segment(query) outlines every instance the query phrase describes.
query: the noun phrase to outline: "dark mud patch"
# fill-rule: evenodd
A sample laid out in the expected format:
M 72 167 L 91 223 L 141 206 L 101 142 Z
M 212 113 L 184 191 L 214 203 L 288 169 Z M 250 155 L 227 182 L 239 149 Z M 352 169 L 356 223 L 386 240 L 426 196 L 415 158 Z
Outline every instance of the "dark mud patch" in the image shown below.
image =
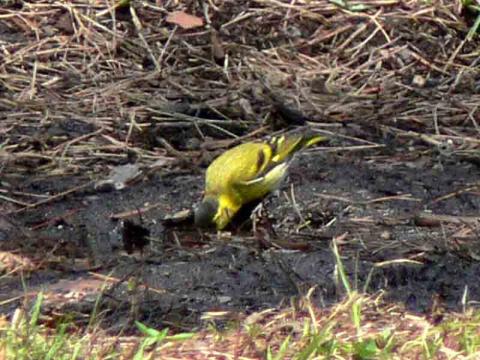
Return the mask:
M 301 156 L 293 166 L 289 179 L 278 196 L 267 198 L 257 231 L 253 233 L 250 226 L 226 239 L 217 239 L 214 233 L 203 233 L 187 228 L 166 228 L 160 221 L 165 215 L 189 207 L 200 198 L 203 185 L 200 175 L 152 175 L 120 191 L 99 192 L 89 187 L 36 208 L 9 214 L 2 232 L 1 250 L 21 253 L 39 266 L 24 279 L 25 288 L 16 274 L 2 279 L 1 300 L 13 299 L 2 306 L 4 312 L 12 311 L 25 293 L 34 294 L 42 288 L 47 292 L 46 308 L 85 314 L 92 312 L 100 292 L 99 281 L 105 282 L 101 304 L 106 325 L 116 330 L 130 326 L 134 318 L 156 326 L 171 326 L 182 329 L 198 326 L 201 314 L 211 310 L 255 311 L 288 303 L 290 298 L 305 294 L 312 286 L 318 306 L 328 306 L 343 298 L 345 291 L 338 278 L 338 270 L 330 242 L 335 238 L 352 287 L 360 291 L 375 292 L 384 290 L 386 298 L 404 303 L 411 311 L 428 312 L 439 300 L 444 307 L 457 310 L 480 301 L 480 277 L 478 225 L 461 221 L 434 227 L 417 227 L 414 221 L 420 212 L 466 217 L 478 215 L 480 196 L 468 186 L 478 180 L 479 169 L 472 164 L 442 159 L 399 156 L 394 161 L 390 156 L 382 162 L 383 150 L 355 156 L 312 152 Z M 129 255 L 122 239 L 122 226 L 110 216 L 127 211 L 134 211 L 129 221 L 150 232 L 149 242 Z M 67 189 L 81 183 L 78 178 L 64 178 L 12 181 L 12 191 L 27 193 Z M 135 210 L 152 204 L 156 206 L 141 215 L 135 215 Z

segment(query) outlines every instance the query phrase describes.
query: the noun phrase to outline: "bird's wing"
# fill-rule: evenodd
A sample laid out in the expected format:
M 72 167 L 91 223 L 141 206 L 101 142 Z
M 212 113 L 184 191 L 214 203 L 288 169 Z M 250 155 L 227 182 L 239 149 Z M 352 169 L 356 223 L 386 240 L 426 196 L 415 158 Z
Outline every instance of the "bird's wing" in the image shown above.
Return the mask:
M 310 135 L 303 133 L 295 133 L 291 134 L 287 134 L 273 137 L 268 141 L 268 143 L 272 149 L 272 163 L 278 163 L 287 160 L 291 159 L 296 152 L 305 148 L 313 145 L 326 139 L 325 137 L 317 135 Z
M 270 145 L 266 143 L 248 143 L 239 148 L 238 156 L 237 156 L 231 161 L 236 161 L 235 172 L 231 177 L 232 184 L 254 184 L 261 181 L 263 176 L 266 174 L 271 163 L 272 157 L 274 154 Z
M 272 167 L 267 171 L 249 180 L 239 181 L 232 183 L 232 188 L 235 192 L 242 200 L 245 203 L 261 198 L 278 188 L 286 174 L 289 164 L 288 162 L 282 162 Z
M 236 189 L 245 198 L 254 198 L 263 196 L 277 188 L 283 179 L 287 171 L 289 165 L 294 153 L 309 144 L 306 144 L 307 140 L 302 135 L 290 136 L 283 135 L 278 137 L 272 137 L 269 141 L 256 145 L 255 151 L 250 152 L 248 162 L 245 158 L 245 163 L 251 164 L 249 171 L 244 171 L 236 177 L 232 183 L 232 187 Z
M 269 141 L 245 143 L 229 150 L 223 154 L 213 162 L 207 171 L 207 192 L 216 193 L 221 193 L 233 189 L 243 194 L 251 193 L 255 194 L 264 193 L 270 191 L 269 187 L 275 187 L 278 182 L 282 179 L 295 152 L 322 140 L 324 137 L 314 136 L 306 136 L 303 134 L 289 134 L 271 138 Z
M 271 153 L 268 146 L 262 143 L 245 143 L 227 151 L 214 160 L 207 170 L 206 179 L 206 193 L 223 193 L 227 192 L 236 184 L 247 183 L 257 178 L 270 158 Z
M 248 160 L 251 164 L 255 163 L 250 172 L 245 172 L 238 178 L 238 182 L 242 182 L 246 185 L 259 183 L 268 176 L 272 176 L 284 170 L 285 165 L 287 167 L 294 154 L 300 150 L 315 144 L 326 139 L 322 136 L 315 135 L 313 136 L 308 136 L 304 134 L 293 134 L 291 135 L 284 135 L 273 137 L 268 141 L 257 145 L 256 156 L 252 152 L 251 156 L 256 158 L 256 160 L 252 159 Z

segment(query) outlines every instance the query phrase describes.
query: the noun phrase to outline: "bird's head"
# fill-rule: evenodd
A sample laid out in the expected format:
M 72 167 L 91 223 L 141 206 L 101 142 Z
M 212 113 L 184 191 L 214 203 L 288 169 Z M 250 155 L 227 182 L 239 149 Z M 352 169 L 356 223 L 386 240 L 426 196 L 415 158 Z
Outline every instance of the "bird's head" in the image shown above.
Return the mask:
M 219 207 L 219 203 L 217 199 L 209 197 L 204 199 L 194 210 L 194 217 L 195 225 L 199 227 L 209 227 L 215 224 L 215 218 L 217 214 Z

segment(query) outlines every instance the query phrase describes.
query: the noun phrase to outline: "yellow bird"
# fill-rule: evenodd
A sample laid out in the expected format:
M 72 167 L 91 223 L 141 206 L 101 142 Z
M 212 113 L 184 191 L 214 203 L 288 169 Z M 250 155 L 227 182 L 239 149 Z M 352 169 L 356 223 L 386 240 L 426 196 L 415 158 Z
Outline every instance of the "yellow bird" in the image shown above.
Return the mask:
M 325 137 L 317 135 L 309 135 L 297 132 L 271 138 L 270 140 L 262 142 L 250 142 L 238 145 L 228 150 L 215 159 L 206 170 L 205 193 L 204 198 L 194 211 L 195 224 L 200 227 L 207 227 L 215 225 L 218 230 L 224 229 L 243 205 L 262 198 L 278 188 L 286 174 L 294 154 L 303 149 L 326 139 Z

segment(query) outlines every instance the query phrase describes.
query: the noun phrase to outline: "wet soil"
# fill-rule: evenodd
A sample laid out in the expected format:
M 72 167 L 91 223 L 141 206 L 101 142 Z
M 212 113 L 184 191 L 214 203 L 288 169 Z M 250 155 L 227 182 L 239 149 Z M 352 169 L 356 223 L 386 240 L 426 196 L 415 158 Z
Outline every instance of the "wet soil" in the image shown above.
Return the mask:
M 266 199 L 255 230 L 248 224 L 240 231 L 232 228 L 232 235 L 218 238 L 214 231 L 201 232 L 186 225 L 166 226 L 161 221 L 165 216 L 190 207 L 201 198 L 203 175 L 183 169 L 180 176 L 174 169 L 155 172 L 122 190 L 99 191 L 90 186 L 32 209 L 13 209 L 3 222 L 1 250 L 24 255 L 36 264 L 35 270 L 23 275 L 23 284 L 18 273 L 1 280 L 0 301 L 14 299 L 2 305 L 2 312 L 12 311 L 25 293 L 34 294 L 42 289 L 47 293 L 46 307 L 56 311 L 91 314 L 102 285 L 106 285 L 101 306 L 107 323 L 115 330 L 127 326 L 134 317 L 156 326 L 173 326 L 182 329 L 198 325 L 203 312 L 217 310 L 250 312 L 278 306 L 314 287 L 317 305 L 328 306 L 343 298 L 345 291 L 339 281 L 337 265 L 332 249 L 332 239 L 336 239 L 342 261 L 354 289 L 370 292 L 384 291 L 386 298 L 404 303 L 411 311 L 430 312 L 433 304 L 457 310 L 468 304 L 475 306 L 480 300 L 479 265 L 480 240 L 474 226 L 465 222 L 443 223 L 438 226 L 417 226 L 418 215 L 428 212 L 459 217 L 478 216 L 480 198 L 476 192 L 462 191 L 479 179 L 479 166 L 436 154 L 420 157 L 401 150 L 384 148 L 353 153 L 329 152 L 327 147 L 302 154 L 292 165 L 289 177 L 279 193 Z M 34 175 L 21 179 L 13 174 L 4 178 L 11 191 L 27 193 L 60 193 L 90 180 L 80 176 L 68 177 L 38 178 Z M 148 245 L 127 254 L 120 221 L 112 219 L 112 215 L 133 210 L 128 221 L 150 234 Z M 155 203 L 155 208 L 138 215 L 136 210 Z
M 468 40 L 470 28 L 454 4 L 369 2 L 364 12 L 347 11 L 331 2 L 299 2 L 285 7 L 278 2 L 227 2 L 218 8 L 209 2 L 132 3 L 139 20 L 133 19 L 127 6 L 114 17 L 108 4 L 87 5 L 10 1 L 1 9 L 0 40 L 3 58 L 0 67 L 0 313 L 10 316 L 17 307 L 30 303 L 41 290 L 45 293 L 44 317 L 74 319 L 79 326 L 88 324 L 91 313 L 104 319 L 102 325 L 115 334 L 133 329 L 133 319 L 158 328 L 168 327 L 182 331 L 206 325 L 201 315 L 208 311 L 250 312 L 283 305 L 315 288 L 312 297 L 318 306 L 329 306 L 344 298 L 346 292 L 339 278 L 339 263 L 333 252 L 335 242 L 352 289 L 382 295 L 424 315 L 442 308 L 457 310 L 480 303 L 480 212 L 479 99 L 478 37 Z M 196 230 L 187 221 L 168 225 L 163 219 L 191 207 L 202 198 L 204 169 L 217 154 L 232 145 L 236 135 L 256 139 L 307 120 L 317 131 L 330 132 L 328 144 L 299 155 L 279 193 L 267 197 L 251 223 L 229 229 L 229 233 Z M 181 29 L 165 20 L 169 12 L 179 10 L 211 18 L 208 27 Z M 107 181 L 111 170 L 129 164 L 140 173 L 118 190 Z

